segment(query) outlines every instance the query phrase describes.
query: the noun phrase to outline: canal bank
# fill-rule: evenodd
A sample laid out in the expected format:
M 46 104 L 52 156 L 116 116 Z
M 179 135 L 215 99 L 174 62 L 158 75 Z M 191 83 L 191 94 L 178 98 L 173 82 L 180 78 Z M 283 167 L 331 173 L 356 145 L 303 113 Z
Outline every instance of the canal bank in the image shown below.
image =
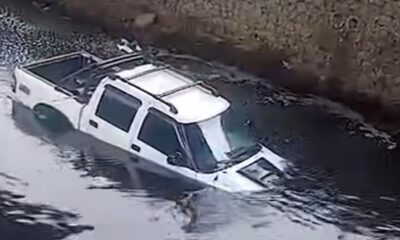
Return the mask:
M 74 20 L 88 20 L 97 25 L 102 26 L 107 33 L 138 39 L 144 44 L 149 44 L 179 52 L 196 55 L 209 60 L 217 60 L 229 64 L 239 66 L 244 70 L 272 80 L 273 82 L 297 92 L 319 94 L 344 103 L 377 121 L 386 121 L 386 125 L 397 131 L 397 120 L 400 116 L 400 111 L 397 105 L 400 99 L 399 48 L 396 43 L 400 40 L 397 14 L 400 10 L 400 6 L 395 1 L 346 1 L 342 2 L 322 1 L 295 1 L 291 0 L 279 1 L 197 0 L 193 1 L 131 0 L 105 1 L 87 0 L 41 0 L 39 5 L 45 11 L 55 6 L 54 2 L 61 3 L 64 14 L 73 16 Z

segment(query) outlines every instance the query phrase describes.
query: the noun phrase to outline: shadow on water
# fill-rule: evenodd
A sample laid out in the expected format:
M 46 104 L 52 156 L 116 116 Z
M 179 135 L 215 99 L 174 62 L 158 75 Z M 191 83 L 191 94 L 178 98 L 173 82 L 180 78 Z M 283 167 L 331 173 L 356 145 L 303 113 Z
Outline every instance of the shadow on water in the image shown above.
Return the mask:
M 77 220 L 80 216 L 77 214 L 59 210 L 47 205 L 23 203 L 24 196 L 5 190 L 0 189 L 0 230 L 2 239 L 41 239 L 45 240 L 49 239 L 63 239 L 68 236 L 83 233 L 81 232 L 93 230 L 93 227 L 89 225 L 73 224 L 70 222 Z M 16 178 L 0 172 L 0 179 L 6 181 L 10 184 L 21 181 Z
M 235 81 L 216 81 L 212 84 L 232 101 L 235 108 L 255 124 L 254 132 L 263 143 L 276 152 L 290 160 L 293 164 L 291 171 L 292 178 L 287 180 L 282 186 L 273 186 L 266 193 L 244 198 L 252 208 L 272 207 L 286 214 L 291 221 L 313 228 L 318 225 L 329 224 L 335 225 L 345 232 L 354 232 L 365 236 L 400 237 L 400 223 L 399 204 L 400 164 L 398 160 L 400 156 L 395 143 L 384 132 L 380 132 L 363 121 L 361 117 L 341 106 L 314 96 L 297 96 L 283 90 L 276 89 L 266 83 L 236 72 Z M 193 65 L 187 66 L 183 63 L 178 63 L 183 69 L 195 72 L 209 72 Z

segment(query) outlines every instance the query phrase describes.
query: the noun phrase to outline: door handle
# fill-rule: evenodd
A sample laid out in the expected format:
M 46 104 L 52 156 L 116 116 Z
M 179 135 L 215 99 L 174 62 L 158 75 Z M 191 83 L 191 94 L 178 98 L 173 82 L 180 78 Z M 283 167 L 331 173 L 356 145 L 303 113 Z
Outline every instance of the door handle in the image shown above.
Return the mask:
M 92 120 L 89 120 L 89 123 L 92 127 L 97 128 L 98 128 L 98 123 Z
M 130 160 L 135 163 L 139 163 L 139 159 L 136 157 L 130 156 Z
M 131 147 L 131 149 L 137 152 L 140 152 L 141 150 L 141 148 L 135 144 L 132 144 Z

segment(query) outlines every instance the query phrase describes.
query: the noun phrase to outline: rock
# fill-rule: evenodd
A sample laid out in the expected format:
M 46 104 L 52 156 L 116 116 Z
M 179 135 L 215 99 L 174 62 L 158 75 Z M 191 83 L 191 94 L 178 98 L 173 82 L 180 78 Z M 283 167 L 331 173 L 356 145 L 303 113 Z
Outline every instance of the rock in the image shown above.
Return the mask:
M 154 13 L 145 13 L 147 14 L 142 14 L 138 16 L 135 18 L 134 25 L 139 28 L 144 28 L 148 27 L 153 24 L 155 23 L 157 15 Z

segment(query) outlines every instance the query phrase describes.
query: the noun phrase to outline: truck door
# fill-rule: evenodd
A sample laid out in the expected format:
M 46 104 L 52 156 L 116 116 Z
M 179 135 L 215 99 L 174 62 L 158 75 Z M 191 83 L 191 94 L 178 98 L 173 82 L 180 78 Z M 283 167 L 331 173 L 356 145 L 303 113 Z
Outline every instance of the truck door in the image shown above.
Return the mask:
M 187 154 L 184 148 L 178 132 L 177 125 L 171 118 L 159 111 L 151 107 L 147 112 L 139 131 L 135 142 L 141 150 L 141 156 L 162 166 L 189 178 L 196 179 L 196 172 L 195 172 Z
M 105 85 L 104 91 L 94 95 L 91 100 L 90 106 L 87 113 L 82 118 L 83 123 L 82 125 L 85 132 L 103 141 L 120 148 L 129 151 L 131 143 L 131 137 L 136 130 L 135 126 L 136 122 L 135 120 L 142 105 L 141 101 L 123 90 L 119 87 L 109 85 Z

